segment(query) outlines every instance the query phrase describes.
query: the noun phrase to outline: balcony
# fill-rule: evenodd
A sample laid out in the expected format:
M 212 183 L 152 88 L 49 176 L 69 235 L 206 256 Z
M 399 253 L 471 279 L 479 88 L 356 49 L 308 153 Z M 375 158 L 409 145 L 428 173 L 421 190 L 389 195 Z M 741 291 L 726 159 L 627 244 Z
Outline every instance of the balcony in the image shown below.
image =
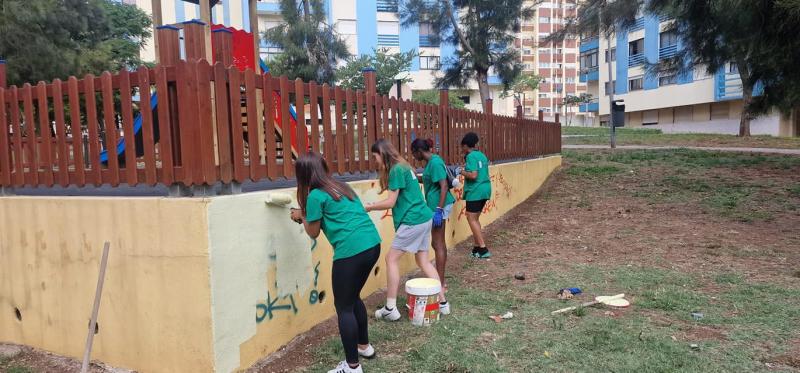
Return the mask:
M 628 30 L 626 31 L 631 32 L 632 32 L 644 29 L 644 19 L 645 18 L 641 17 L 635 20 L 633 26 L 632 24 Z
M 645 58 L 643 53 L 638 53 L 640 54 L 630 55 L 628 58 L 628 67 L 633 67 L 641 65 L 645 64 L 644 63 Z
M 673 45 L 669 46 L 663 47 L 659 49 L 659 59 L 666 59 L 672 57 L 674 57 L 677 53 L 677 45 Z
M 579 112 L 599 112 L 599 103 L 597 100 L 593 100 L 592 102 L 579 105 Z
M 379 34 L 378 36 L 377 34 L 377 45 L 383 47 L 399 47 L 399 35 L 383 35 Z
M 384 12 L 397 13 L 398 11 L 398 1 L 396 0 L 377 0 L 377 11 L 380 12 Z
M 434 42 L 434 38 L 429 35 L 420 35 L 419 38 L 419 46 L 422 47 L 437 47 L 441 46 L 439 41 Z
M 580 42 L 579 52 L 582 53 L 595 49 L 599 49 L 599 39 L 595 37 L 596 38 L 586 39 L 582 39 Z
M 741 98 L 743 93 L 742 82 L 739 74 L 735 72 L 725 72 L 724 69 L 720 69 L 715 76 L 715 101 L 721 101 L 739 99 Z
M 597 66 L 593 68 L 581 70 L 579 77 L 579 82 L 584 83 L 591 81 L 598 81 L 599 79 L 599 70 Z

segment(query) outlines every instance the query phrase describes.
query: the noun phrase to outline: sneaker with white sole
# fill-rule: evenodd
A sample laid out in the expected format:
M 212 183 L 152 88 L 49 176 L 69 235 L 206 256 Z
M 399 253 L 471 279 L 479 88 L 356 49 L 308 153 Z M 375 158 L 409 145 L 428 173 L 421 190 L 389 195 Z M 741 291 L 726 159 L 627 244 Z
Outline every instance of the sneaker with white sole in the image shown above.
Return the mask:
M 397 308 L 391 309 L 393 310 L 389 310 L 384 306 L 377 310 L 376 309 L 375 315 L 376 319 L 390 321 L 396 321 L 400 319 L 401 315 Z
M 439 305 L 439 309 L 441 314 L 444 315 L 448 315 L 451 313 L 450 304 L 449 302 L 442 304 L 441 302 Z
M 365 359 L 370 359 L 374 358 L 376 353 L 375 350 L 371 344 L 368 344 L 367 348 L 365 349 L 358 348 L 358 354 L 362 357 L 367 358 Z
M 347 362 L 346 361 L 342 361 L 333 369 L 328 371 L 328 373 L 363 373 L 363 370 L 360 364 L 357 368 L 351 368 Z

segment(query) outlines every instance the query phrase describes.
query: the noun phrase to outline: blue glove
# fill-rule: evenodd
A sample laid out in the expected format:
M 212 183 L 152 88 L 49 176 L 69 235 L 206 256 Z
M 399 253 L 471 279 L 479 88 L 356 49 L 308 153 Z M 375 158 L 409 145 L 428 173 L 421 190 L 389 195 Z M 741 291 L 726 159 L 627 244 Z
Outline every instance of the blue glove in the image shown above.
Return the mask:
M 443 219 L 444 212 L 443 208 L 437 208 L 433 216 L 433 227 L 437 228 L 442 226 L 444 218 Z

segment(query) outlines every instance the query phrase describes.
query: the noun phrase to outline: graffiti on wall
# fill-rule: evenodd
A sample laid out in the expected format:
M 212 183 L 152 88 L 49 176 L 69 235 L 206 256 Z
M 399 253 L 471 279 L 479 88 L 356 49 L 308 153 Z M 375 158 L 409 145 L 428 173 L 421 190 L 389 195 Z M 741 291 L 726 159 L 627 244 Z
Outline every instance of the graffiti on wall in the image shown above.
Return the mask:
M 266 320 L 272 320 L 277 312 L 281 311 L 294 314 L 297 314 L 299 310 L 298 304 L 295 300 L 295 294 L 290 294 L 282 297 L 277 296 L 273 299 L 272 293 L 268 290 L 266 299 L 262 302 L 256 303 L 256 323 L 261 323 Z M 308 305 L 314 305 L 320 303 L 324 297 L 324 292 L 318 289 L 321 262 L 317 261 L 313 269 L 313 282 L 313 287 L 308 293 Z M 316 248 L 318 244 L 316 239 L 312 239 L 309 251 L 313 252 Z M 274 266 L 277 258 L 273 253 L 269 257 Z M 278 287 L 277 281 L 273 282 L 274 288 Z
M 481 213 L 486 214 L 496 209 L 498 200 L 504 198 L 510 198 L 513 192 L 513 189 L 508 181 L 504 177 L 502 173 L 499 172 L 490 176 L 490 180 L 494 194 L 492 199 L 488 200 Z M 463 200 L 463 187 L 452 190 L 457 201 L 459 200 Z M 466 206 L 462 206 L 457 217 L 457 221 L 461 221 L 466 215 Z M 461 176 L 462 184 L 463 186 L 463 176 Z

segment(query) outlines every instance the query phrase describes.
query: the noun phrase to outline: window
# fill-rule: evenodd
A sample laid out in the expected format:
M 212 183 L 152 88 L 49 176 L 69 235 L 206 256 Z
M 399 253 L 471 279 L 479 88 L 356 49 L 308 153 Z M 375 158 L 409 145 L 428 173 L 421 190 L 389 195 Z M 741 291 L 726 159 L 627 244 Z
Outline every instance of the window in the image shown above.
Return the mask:
M 633 91 L 642 90 L 643 88 L 643 78 L 640 76 L 632 78 L 628 80 L 628 89 L 629 91 Z
M 727 72 L 730 73 L 738 73 L 738 65 L 737 65 L 733 63 L 729 63 L 728 65 Z
M 345 35 L 353 35 L 357 34 L 356 20 L 351 20 L 341 19 L 336 25 L 337 30 L 340 34 Z
M 596 51 L 588 54 L 584 54 L 580 56 L 580 65 L 582 69 L 593 69 L 598 67 L 598 54 Z
M 615 87 L 616 81 L 612 81 L 610 85 L 609 82 L 605 82 L 604 85 L 604 89 L 605 95 L 609 95 L 611 93 L 616 93 L 615 91 Z
M 550 34 L 546 32 L 542 32 L 538 33 L 538 35 L 539 39 L 543 39 L 547 38 Z
M 540 98 L 548 98 L 548 93 L 539 93 L 538 96 Z
M 610 53 L 611 62 L 617 61 L 616 60 L 616 48 L 611 48 Z M 609 53 L 607 49 L 604 54 L 605 54 L 605 62 L 609 62 Z
M 532 108 L 530 107 L 526 107 L 525 109 L 525 113 L 529 114 L 532 113 Z
M 419 26 L 419 34 L 422 35 L 429 35 L 434 34 L 434 31 L 431 24 L 427 23 L 420 23 Z
M 575 77 L 567 77 L 566 79 L 566 83 L 569 84 L 574 84 L 575 82 Z
M 529 48 L 525 48 L 523 51 L 523 55 L 530 55 L 532 54 L 532 50 Z
M 632 56 L 637 55 L 643 53 L 644 49 L 644 39 L 640 39 L 629 42 L 629 56 Z
M 420 70 L 438 70 L 440 67 L 440 56 L 420 56 Z
M 660 48 L 663 48 L 677 45 L 677 41 L 678 39 L 677 34 L 673 31 L 668 31 L 664 32 L 660 32 Z
M 470 104 L 470 96 L 466 95 L 467 96 L 458 96 L 459 101 L 460 100 L 466 105 Z
M 550 17 L 539 17 L 539 22 L 542 23 L 550 23 L 551 21 Z
M 549 54 L 551 53 L 551 49 L 549 48 L 539 48 L 538 52 L 540 53 L 538 54 Z
M 523 69 L 526 70 L 531 70 L 533 69 L 533 65 L 530 63 L 524 63 L 523 65 Z
M 273 60 L 279 55 L 283 53 L 282 49 L 278 47 L 261 47 L 260 50 L 260 55 L 263 60 L 265 60 L 265 62 L 269 62 Z
M 398 1 L 396 0 L 378 0 L 377 3 L 377 11 L 380 12 L 392 12 L 394 13 L 398 12 Z
M 551 66 L 551 64 L 546 62 L 540 62 L 539 64 L 539 68 L 550 68 Z
M 677 83 L 677 79 L 676 75 L 672 74 L 674 75 L 668 75 L 659 77 L 659 86 L 662 86 L 673 85 Z
M 561 55 L 559 54 L 563 54 L 563 52 L 562 48 L 557 48 L 555 51 L 555 53 Z

